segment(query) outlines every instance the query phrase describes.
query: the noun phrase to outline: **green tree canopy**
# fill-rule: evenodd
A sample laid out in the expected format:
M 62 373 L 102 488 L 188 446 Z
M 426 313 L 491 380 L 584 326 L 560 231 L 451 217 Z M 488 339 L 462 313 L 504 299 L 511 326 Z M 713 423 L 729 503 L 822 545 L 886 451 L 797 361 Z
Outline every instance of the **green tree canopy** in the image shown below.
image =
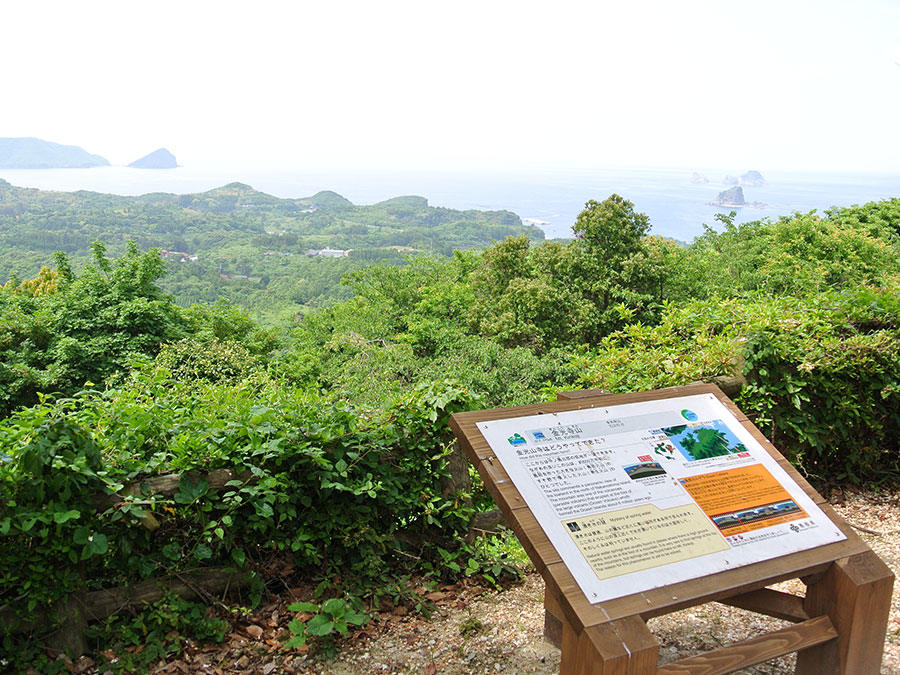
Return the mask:
M 157 249 L 141 253 L 132 241 L 125 255 L 115 260 L 107 259 L 105 245 L 97 240 L 92 247 L 94 259 L 76 278 L 64 253 L 56 255 L 55 285 L 46 279 L 40 284 L 41 292 L 35 294 L 35 280 L 4 288 L 0 293 L 0 315 L 3 327 L 0 334 L 0 413 L 6 414 L 13 408 L 35 402 L 37 392 L 73 393 L 89 382 L 99 384 L 117 370 L 127 370 L 129 362 L 137 355 L 155 356 L 162 343 L 182 337 L 186 334 L 187 323 L 171 298 L 162 292 L 156 284 L 166 270 Z

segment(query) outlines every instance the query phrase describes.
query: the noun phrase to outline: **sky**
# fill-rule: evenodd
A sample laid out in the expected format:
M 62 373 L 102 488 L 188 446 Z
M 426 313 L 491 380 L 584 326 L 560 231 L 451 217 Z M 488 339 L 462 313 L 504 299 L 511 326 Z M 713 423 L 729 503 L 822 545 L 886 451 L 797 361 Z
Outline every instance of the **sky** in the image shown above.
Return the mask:
M 662 166 L 900 172 L 900 1 L 758 0 L 752 3 L 713 1 L 546 2 L 487 0 L 422 1 L 298 0 L 293 2 L 170 0 L 114 2 L 28 0 L 4 3 L 0 60 L 3 64 L 0 137 L 32 136 L 81 147 L 122 165 L 164 146 L 185 166 L 241 165 L 254 168 L 377 167 L 404 168 Z

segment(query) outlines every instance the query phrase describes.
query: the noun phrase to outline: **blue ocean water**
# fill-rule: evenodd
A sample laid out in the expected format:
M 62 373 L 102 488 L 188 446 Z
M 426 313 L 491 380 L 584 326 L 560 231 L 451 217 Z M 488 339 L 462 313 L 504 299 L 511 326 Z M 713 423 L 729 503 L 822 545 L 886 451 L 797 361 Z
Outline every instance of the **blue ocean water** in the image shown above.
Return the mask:
M 766 171 L 764 167 L 720 169 L 648 168 L 626 168 L 434 171 L 325 170 L 264 170 L 249 168 L 203 168 L 183 167 L 167 170 L 142 170 L 123 167 L 104 167 L 89 169 L 31 170 L 1 170 L 0 177 L 17 186 L 66 191 L 83 190 L 129 195 L 157 192 L 183 193 L 204 191 L 238 180 L 262 191 L 283 198 L 307 197 L 321 190 L 334 190 L 357 204 L 369 204 L 400 195 L 419 195 L 427 198 L 431 205 L 462 209 L 509 209 L 520 216 L 546 222 L 542 227 L 548 237 L 570 237 L 572 225 L 588 199 L 602 200 L 614 192 L 633 202 L 637 211 L 648 214 L 653 233 L 689 242 L 703 231 L 703 223 L 716 227 L 715 214 L 731 210 L 708 205 L 726 186 L 722 181 L 726 174 L 739 175 L 752 168 L 760 170 L 768 183 L 762 187 L 743 186 L 745 200 L 767 204 L 764 208 L 740 208 L 737 221 L 742 222 L 854 204 L 900 196 L 900 175 L 825 174 Z M 709 178 L 709 183 L 691 183 L 691 174 L 697 169 Z

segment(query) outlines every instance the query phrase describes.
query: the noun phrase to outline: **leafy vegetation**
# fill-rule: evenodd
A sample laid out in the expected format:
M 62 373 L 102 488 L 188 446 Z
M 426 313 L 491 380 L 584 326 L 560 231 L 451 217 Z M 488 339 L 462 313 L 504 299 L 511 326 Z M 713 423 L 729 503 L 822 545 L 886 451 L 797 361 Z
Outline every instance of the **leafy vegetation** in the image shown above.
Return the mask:
M 525 234 L 532 239 L 544 238 L 537 227 L 523 225 L 518 216 L 506 211 L 462 211 L 430 206 L 422 197 L 400 197 L 369 206 L 357 206 L 333 192 L 322 192 L 304 199 L 279 199 L 237 182 L 200 194 L 152 194 L 130 197 L 83 192 L 66 193 L 17 188 L 0 179 L 0 280 L 34 277 L 53 251 L 65 251 L 75 268 L 93 261 L 91 242 L 103 240 L 113 255 L 122 255 L 131 239 L 142 249 L 159 248 L 163 253 L 167 274 L 158 281 L 163 290 L 172 294 L 181 307 L 224 299 L 252 312 L 259 321 L 272 325 L 315 307 L 346 299 L 351 295 L 339 282 L 346 273 L 383 260 L 402 265 L 409 255 L 449 255 L 455 249 L 482 247 L 511 235 Z M 342 257 L 313 256 L 307 252 L 326 249 L 349 253 Z
M 900 478 L 900 204 L 897 200 L 740 225 L 727 216 L 688 247 L 648 235 L 649 222 L 621 197 L 588 202 L 569 242 L 542 242 L 511 235 L 481 251 L 465 249 L 523 231 L 515 216 L 436 211 L 419 198 L 399 198 L 371 207 L 356 207 L 330 192 L 305 200 L 279 200 L 237 184 L 199 195 L 149 195 L 141 198 L 43 193 L 0 186 L 0 235 L 13 242 L 16 221 L 39 239 L 37 223 L 58 234 L 79 213 L 78 237 L 112 231 L 111 246 L 78 240 L 50 266 L 12 277 L 0 291 L 0 612 L 53 627 L 68 596 L 201 569 L 234 569 L 257 579 L 256 598 L 270 560 L 285 558 L 317 589 L 296 607 L 289 642 L 330 653 L 344 634 L 382 604 L 407 601 L 406 581 L 415 575 L 433 584 L 472 574 L 490 585 L 514 573 L 522 558 L 505 540 L 465 543 L 469 519 L 488 500 L 479 487 L 450 487 L 447 465 L 453 447 L 447 415 L 466 408 L 522 404 L 552 398 L 560 388 L 595 387 L 618 392 L 670 386 L 723 375 L 743 378 L 739 404 L 792 460 L 818 481 L 887 482 Z M 198 291 L 215 302 L 184 307 L 188 262 L 167 266 L 157 250 L 114 241 L 138 228 L 148 237 L 181 236 L 228 246 L 229 236 L 264 250 L 295 235 L 295 246 L 386 246 L 387 237 L 431 232 L 442 254 L 380 264 L 373 258 L 305 261 L 345 273 L 340 292 L 328 287 L 328 302 L 278 331 L 261 327 L 244 308 Z M 175 614 L 186 613 L 206 640 L 223 631 L 215 616 L 168 595 L 134 619 L 114 617 L 90 630 L 97 648 L 126 650 L 143 630 L 153 637 L 153 659 L 181 647 L 169 630 L 187 631 Z M 282 255 L 266 287 L 276 307 L 296 312 L 297 300 L 286 300 L 301 268 Z M 40 651 L 40 630 L 4 638 L 2 665 L 17 668 Z M 49 249 L 36 249 L 29 265 L 49 264 Z M 714 453 L 722 450 L 716 438 L 697 438 Z M 170 282 L 180 289 L 180 299 L 164 292 Z M 149 664 L 131 655 L 128 668 Z
M 0 529 L 5 545 L 0 553 L 0 602 L 26 620 L 55 606 L 57 600 L 87 583 L 89 590 L 135 583 L 140 580 L 202 567 L 236 566 L 251 571 L 272 554 L 290 555 L 296 565 L 326 579 L 346 576 L 347 590 L 372 603 L 391 570 L 398 574 L 413 561 L 439 557 L 434 542 L 453 549 L 465 530 L 469 511 L 463 494 L 445 492 L 440 480 L 447 450 L 446 415 L 467 404 L 462 392 L 441 384 L 416 389 L 384 410 L 365 410 L 340 401 L 285 387 L 259 370 L 246 379 L 176 380 L 164 367 L 148 362 L 136 368 L 115 390 L 83 392 L 66 400 L 52 400 L 18 411 L 0 424 L 0 438 L 8 459 L 0 464 L 4 501 L 0 507 Z M 140 486 L 143 478 L 173 470 L 182 474 L 173 496 L 140 489 L 124 490 L 125 485 Z M 209 471 L 227 469 L 233 477 L 220 490 L 210 488 Z
M 310 638 L 318 639 L 320 647 L 327 657 L 333 655 L 335 650 L 334 639 L 336 635 L 347 636 L 350 625 L 361 625 L 368 622 L 368 616 L 354 607 L 352 603 L 342 598 L 331 598 L 320 605 L 315 603 L 305 602 L 294 603 L 288 606 L 291 611 L 298 612 L 312 613 L 311 617 L 305 622 L 295 619 L 288 626 L 293 635 L 287 643 L 287 647 L 299 647 L 305 645 Z
M 101 654 L 103 671 L 124 674 L 150 670 L 153 664 L 173 654 L 178 654 L 188 639 L 221 643 L 228 625 L 224 619 L 212 615 L 203 603 L 188 601 L 169 591 L 161 600 L 148 604 L 143 611 L 133 616 L 122 614 L 112 616 L 89 629 L 90 636 L 96 643 L 110 646 Z
M 292 377 L 344 395 L 380 399 L 442 371 L 477 391 L 493 406 L 538 401 L 547 392 L 578 385 L 623 392 L 664 387 L 720 376 L 738 376 L 746 380 L 739 402 L 782 450 L 820 480 L 883 481 L 900 477 L 898 457 L 898 296 L 900 264 L 896 224 L 900 218 L 899 200 L 830 211 L 824 216 L 805 214 L 737 226 L 725 216 L 721 234 L 710 228 L 688 248 L 645 235 L 646 221 L 617 195 L 602 203 L 589 202 L 576 225 L 579 240 L 533 245 L 521 238 L 510 238 L 484 251 L 403 268 L 371 267 L 352 276 L 356 299 L 310 317 L 295 329 L 292 339 L 297 348 L 286 362 Z
M 53 391 L 73 393 L 89 382 L 101 382 L 117 371 L 125 370 L 135 354 L 153 355 L 164 342 L 183 337 L 187 324 L 170 299 L 154 284 L 164 273 L 163 263 L 155 252 L 139 253 L 133 241 L 125 254 L 113 264 L 107 259 L 105 246 L 99 241 L 92 246 L 94 264 L 86 267 L 81 277 L 75 277 L 64 253 L 57 254 L 57 270 L 43 269 L 36 279 L 19 284 L 8 282 L 0 298 L 0 413 L 8 413 L 12 408 L 36 401 L 37 393 Z

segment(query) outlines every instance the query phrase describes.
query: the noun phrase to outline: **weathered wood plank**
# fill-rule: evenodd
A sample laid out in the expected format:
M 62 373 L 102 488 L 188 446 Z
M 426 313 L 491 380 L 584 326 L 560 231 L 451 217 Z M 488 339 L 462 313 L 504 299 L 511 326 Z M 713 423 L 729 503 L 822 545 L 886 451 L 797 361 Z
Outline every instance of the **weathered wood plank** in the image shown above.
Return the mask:
M 808 587 L 805 608 L 810 615 L 828 614 L 840 635 L 836 650 L 813 649 L 798 654 L 797 673 L 828 673 L 822 666 L 830 659 L 840 665 L 837 672 L 855 675 L 877 675 L 880 671 L 884 638 L 889 617 L 894 575 L 874 552 L 869 551 L 837 562 L 831 566 L 822 579 Z
M 828 616 L 821 616 L 768 634 L 660 667 L 656 671 L 658 675 L 722 675 L 755 665 L 803 649 L 828 642 L 837 638 L 837 632 Z
M 197 570 L 146 580 L 133 585 L 95 591 L 70 598 L 71 602 L 75 603 L 78 615 L 86 621 L 96 621 L 136 606 L 161 600 L 167 592 L 174 592 L 185 599 L 192 600 L 221 596 L 249 585 L 250 579 L 245 573 L 228 569 L 210 568 Z M 45 612 L 29 620 L 22 620 L 12 608 L 0 606 L 0 632 L 28 632 L 48 627 L 51 623 L 49 615 Z
M 625 619 L 597 626 L 590 626 L 579 633 L 567 625 L 563 624 L 563 644 L 560 668 L 561 675 L 642 675 L 655 672 L 658 657 L 659 645 L 642 620 L 637 617 Z
M 559 649 L 562 649 L 563 618 L 563 612 L 561 604 L 549 587 L 545 585 L 544 602 L 545 619 L 544 622 L 544 640 L 550 643 Z
M 560 675 L 628 675 L 628 664 L 630 655 L 627 648 L 619 637 L 609 625 L 594 626 L 579 632 L 564 622 L 560 667 Z
M 763 588 L 727 598 L 719 599 L 719 603 L 794 622 L 802 622 L 810 618 L 803 606 L 805 598 L 767 588 Z
M 98 508 L 104 509 L 117 504 L 123 503 L 129 497 L 151 496 L 157 494 L 168 497 L 175 495 L 179 489 L 179 484 L 182 476 L 186 476 L 195 484 L 202 480 L 207 482 L 209 491 L 217 491 L 225 487 L 227 483 L 233 480 L 240 480 L 244 482 L 251 482 L 255 479 L 249 471 L 237 472 L 226 469 L 218 469 L 207 472 L 194 471 L 183 474 L 167 474 L 150 477 L 128 484 L 120 492 L 101 496 L 97 498 L 95 503 Z M 147 529 L 154 531 L 160 527 L 158 520 L 149 510 L 144 510 L 143 515 L 136 516 Z

